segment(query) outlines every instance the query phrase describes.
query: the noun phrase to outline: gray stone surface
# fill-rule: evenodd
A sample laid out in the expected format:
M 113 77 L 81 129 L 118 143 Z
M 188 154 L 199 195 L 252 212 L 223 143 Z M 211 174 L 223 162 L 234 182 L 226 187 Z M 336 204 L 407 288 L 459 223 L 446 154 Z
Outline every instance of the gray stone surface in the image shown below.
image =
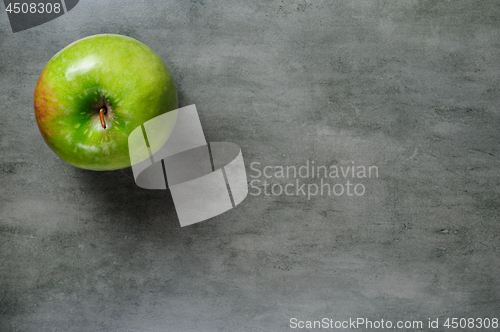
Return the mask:
M 365 318 L 373 320 L 417 320 L 440 319 L 440 328 L 447 317 L 500 317 L 499 185 L 500 7 L 497 1 L 338 1 L 316 0 L 222 1 L 81 1 L 72 11 L 49 23 L 14 34 L 2 9 L 0 22 L 0 331 L 289 331 L 292 316 L 302 320 Z M 137 189 L 130 169 L 104 173 L 81 170 L 64 163 L 43 143 L 34 119 L 32 93 L 43 66 L 59 50 L 76 39 L 103 32 L 126 34 L 147 44 L 162 57 L 171 70 L 179 89 L 180 107 L 196 103 L 208 141 L 230 141 L 241 146 L 249 175 L 255 175 L 249 164 L 302 166 L 309 160 L 317 165 L 378 165 L 379 178 L 353 180 L 366 186 L 364 196 L 248 196 L 239 207 L 208 221 L 180 229 L 169 192 Z M 296 180 L 271 178 L 269 182 L 282 185 Z

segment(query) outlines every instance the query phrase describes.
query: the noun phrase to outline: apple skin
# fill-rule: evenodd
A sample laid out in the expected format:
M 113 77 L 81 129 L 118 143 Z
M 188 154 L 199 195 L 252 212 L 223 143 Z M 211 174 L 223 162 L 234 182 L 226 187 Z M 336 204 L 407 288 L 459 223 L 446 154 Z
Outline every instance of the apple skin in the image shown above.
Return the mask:
M 126 36 L 110 34 L 101 34 L 87 37 L 74 42 L 57 53 L 45 66 L 38 79 L 34 94 L 35 115 L 39 129 L 46 143 L 61 159 L 74 166 L 88 170 L 105 171 L 131 167 L 128 148 L 128 135 L 136 128 L 154 117 L 178 108 L 178 100 L 176 86 L 169 70 L 161 58 L 152 50 L 141 42 Z M 154 139 L 166 141 L 170 132 L 166 131 L 164 136 Z M 101 121 L 100 112 L 101 107 L 105 111 Z M 105 127 L 101 124 L 104 119 Z

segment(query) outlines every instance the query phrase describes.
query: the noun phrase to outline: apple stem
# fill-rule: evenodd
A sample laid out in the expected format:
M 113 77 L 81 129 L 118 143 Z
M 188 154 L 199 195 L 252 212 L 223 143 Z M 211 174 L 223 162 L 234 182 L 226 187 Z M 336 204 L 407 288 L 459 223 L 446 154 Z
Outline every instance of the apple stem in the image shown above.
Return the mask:
M 104 107 L 102 108 L 101 108 L 99 112 L 101 125 L 103 129 L 106 129 L 106 124 L 104 120 L 104 115 L 105 111 L 106 111 Z

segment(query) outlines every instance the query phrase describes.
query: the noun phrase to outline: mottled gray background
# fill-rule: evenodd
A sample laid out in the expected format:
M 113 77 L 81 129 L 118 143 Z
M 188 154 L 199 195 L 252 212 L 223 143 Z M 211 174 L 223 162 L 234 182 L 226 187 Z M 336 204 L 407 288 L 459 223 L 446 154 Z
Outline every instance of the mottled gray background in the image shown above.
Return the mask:
M 289 318 L 312 320 L 327 317 L 338 320 L 361 317 L 377 320 L 422 320 L 451 317 L 500 317 L 499 131 L 500 119 L 500 3 L 496 1 L 367 1 L 293 0 L 243 1 L 116 1 L 88 0 L 53 22 L 13 34 L 2 3 L 0 26 L 0 331 L 290 331 Z M 248 196 L 240 206 L 214 219 L 181 229 L 168 191 L 147 191 L 136 187 L 130 169 L 106 173 L 83 171 L 64 163 L 44 144 L 34 120 L 32 96 L 38 75 L 51 56 L 71 42 L 87 35 L 106 32 L 125 34 L 145 42 L 162 57 L 171 70 L 179 89 L 180 107 L 196 103 L 208 141 L 230 141 L 241 146 L 248 172 L 251 161 L 269 165 L 303 165 L 307 160 L 326 165 L 356 164 L 380 166 L 380 178 L 363 181 L 368 192 L 361 198 Z

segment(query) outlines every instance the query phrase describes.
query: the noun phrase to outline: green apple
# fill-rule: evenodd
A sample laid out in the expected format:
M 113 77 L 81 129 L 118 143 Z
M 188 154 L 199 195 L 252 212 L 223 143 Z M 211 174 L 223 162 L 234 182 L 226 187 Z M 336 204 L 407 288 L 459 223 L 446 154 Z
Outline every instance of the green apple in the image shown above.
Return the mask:
M 178 105 L 177 91 L 171 74 L 164 62 L 155 52 L 141 42 L 126 36 L 110 34 L 104 34 L 86 37 L 69 45 L 57 53 L 45 66 L 38 79 L 34 94 L 34 105 L 37 124 L 46 143 L 59 157 L 70 164 L 80 168 L 100 171 L 122 169 L 130 166 L 128 139 L 130 133 L 145 122 L 161 114 L 177 109 Z M 165 137 L 154 137 L 158 140 L 166 141 L 171 131 L 165 131 Z

